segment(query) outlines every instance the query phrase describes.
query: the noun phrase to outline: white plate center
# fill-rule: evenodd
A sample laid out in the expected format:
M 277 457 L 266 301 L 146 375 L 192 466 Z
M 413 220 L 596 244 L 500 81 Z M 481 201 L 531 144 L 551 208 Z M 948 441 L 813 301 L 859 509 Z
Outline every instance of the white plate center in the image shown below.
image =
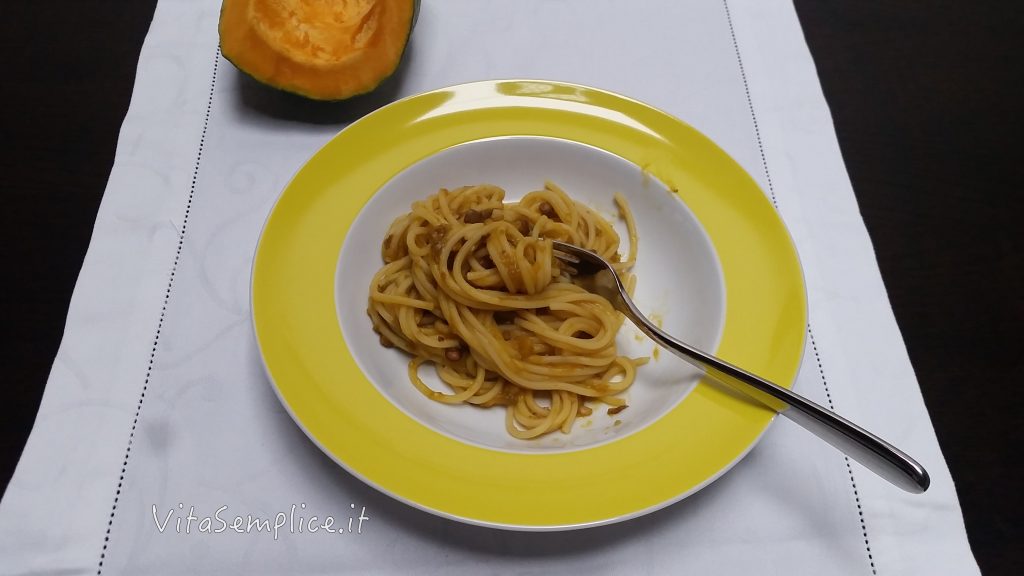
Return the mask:
M 655 345 L 626 321 L 617 338 L 619 353 L 632 357 L 651 356 L 651 362 L 639 368 L 636 381 L 624 395 L 630 408 L 610 416 L 605 405 L 593 401 L 594 415 L 577 420 L 570 434 L 554 433 L 532 440 L 519 440 L 508 435 L 504 425 L 505 409 L 442 404 L 424 397 L 407 378 L 408 356 L 402 351 L 382 347 L 366 313 L 369 283 L 382 264 L 380 246 L 393 219 L 410 210 L 411 203 L 436 193 L 438 189 L 485 183 L 498 185 L 506 191 L 506 201 L 515 201 L 551 180 L 575 199 L 596 209 L 614 224 L 622 239 L 620 253 L 628 250 L 628 236 L 614 206 L 613 193 L 626 196 L 638 225 L 637 285 L 634 297 L 639 309 L 671 334 L 699 348 L 713 352 L 717 348 L 724 320 L 725 300 L 721 268 L 709 238 L 692 212 L 663 184 L 623 158 L 585 144 L 552 138 L 522 136 L 480 140 L 452 147 L 417 162 L 391 179 L 366 204 L 348 232 L 340 255 L 336 278 L 336 303 L 342 332 L 357 364 L 374 385 L 397 407 L 430 429 L 468 443 L 499 450 L 536 453 L 582 449 L 615 440 L 645 427 L 675 407 L 695 385 L 699 375 L 693 368 L 664 349 L 652 357 Z M 451 392 L 436 376 L 431 365 L 421 367 L 421 378 L 436 391 Z

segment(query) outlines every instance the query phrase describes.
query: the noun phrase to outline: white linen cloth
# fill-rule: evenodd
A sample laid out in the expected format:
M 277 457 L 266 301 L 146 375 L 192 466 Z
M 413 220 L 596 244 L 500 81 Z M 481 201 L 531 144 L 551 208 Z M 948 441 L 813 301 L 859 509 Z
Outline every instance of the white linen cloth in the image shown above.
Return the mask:
M 839 151 L 828 111 L 793 8 L 786 0 L 544 1 L 424 0 L 406 62 L 388 87 L 356 106 L 287 107 L 278 96 L 246 79 L 218 54 L 217 1 L 160 1 L 142 52 L 132 102 L 122 128 L 113 169 L 69 311 L 66 329 L 30 440 L 0 506 L 0 574 L 561 574 L 911 574 L 977 574 L 953 487 L 893 316 Z M 466 526 L 415 510 L 365 486 L 322 455 L 285 413 L 266 380 L 251 330 L 248 291 L 251 257 L 263 221 L 280 190 L 302 163 L 351 119 L 394 98 L 457 83 L 492 78 L 556 79 L 610 89 L 659 107 L 698 127 L 738 160 L 772 198 L 797 243 L 809 288 L 809 343 L 796 390 L 864 425 L 919 459 L 932 474 L 932 488 L 925 495 L 910 495 L 892 487 L 786 420 L 776 422 L 753 452 L 719 481 L 680 503 L 631 522 L 568 533 L 517 533 Z M 300 515 L 334 516 L 340 526 L 366 509 L 361 534 L 232 533 L 185 532 L 185 515 L 194 506 L 196 517 L 250 515 L 271 519 L 295 505 Z

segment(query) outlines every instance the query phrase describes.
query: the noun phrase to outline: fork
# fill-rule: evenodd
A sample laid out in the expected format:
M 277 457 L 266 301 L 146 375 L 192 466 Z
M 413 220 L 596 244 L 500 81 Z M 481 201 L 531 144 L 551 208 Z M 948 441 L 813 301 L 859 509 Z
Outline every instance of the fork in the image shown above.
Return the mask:
M 891 483 L 911 493 L 922 493 L 927 490 L 930 480 L 928 473 L 916 460 L 887 442 L 850 421 L 802 396 L 676 339 L 657 327 L 639 311 L 612 267 L 607 261 L 590 251 L 559 241 L 553 241 L 555 257 L 567 264 L 566 269 L 581 287 L 606 299 L 652 340 L 698 368 L 719 383 L 785 416 Z

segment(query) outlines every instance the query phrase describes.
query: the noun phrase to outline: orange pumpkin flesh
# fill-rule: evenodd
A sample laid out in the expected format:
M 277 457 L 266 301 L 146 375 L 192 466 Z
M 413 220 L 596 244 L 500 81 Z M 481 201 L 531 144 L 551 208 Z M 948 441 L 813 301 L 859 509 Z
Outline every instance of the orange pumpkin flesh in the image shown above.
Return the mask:
M 410 35 L 417 0 L 223 0 L 219 26 L 222 54 L 237 67 L 257 80 L 274 87 L 318 100 L 340 100 L 371 91 L 392 74 L 399 64 Z

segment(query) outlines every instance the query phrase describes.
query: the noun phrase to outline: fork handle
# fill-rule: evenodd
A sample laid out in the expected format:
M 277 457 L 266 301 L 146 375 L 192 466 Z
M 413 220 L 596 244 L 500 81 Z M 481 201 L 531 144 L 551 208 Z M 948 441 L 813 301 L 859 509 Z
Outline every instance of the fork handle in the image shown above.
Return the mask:
M 931 482 L 927 472 L 916 460 L 877 436 L 833 412 L 802 396 L 693 347 L 672 337 L 648 321 L 631 302 L 626 301 L 632 321 L 651 339 L 702 370 L 717 381 L 742 394 L 780 413 L 893 484 L 911 493 L 923 493 Z

